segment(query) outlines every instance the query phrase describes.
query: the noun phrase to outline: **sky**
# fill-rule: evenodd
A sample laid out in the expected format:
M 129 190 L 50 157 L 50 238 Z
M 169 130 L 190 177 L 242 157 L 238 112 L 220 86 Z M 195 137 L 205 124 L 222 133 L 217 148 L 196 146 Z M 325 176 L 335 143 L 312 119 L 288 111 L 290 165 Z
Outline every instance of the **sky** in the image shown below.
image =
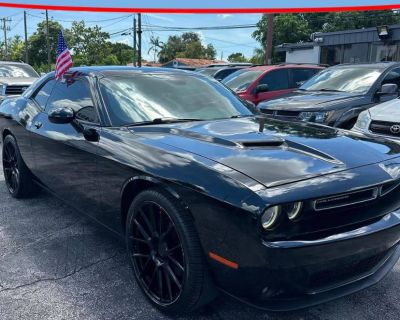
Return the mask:
M 205 15 L 189 14 L 142 14 L 142 24 L 173 27 L 192 27 L 213 26 L 247 24 L 255 24 L 261 19 L 261 14 L 209 14 Z M 132 45 L 133 41 L 131 36 L 118 34 L 121 31 L 128 28 L 132 28 L 133 18 L 131 14 L 121 13 L 100 13 L 78 12 L 49 11 L 49 19 L 52 19 L 62 24 L 64 28 L 70 28 L 72 20 L 84 20 L 88 26 L 100 25 L 104 31 L 117 34 L 111 37 L 111 42 L 122 42 Z M 198 32 L 204 44 L 212 43 L 216 50 L 218 60 L 222 56 L 224 61 L 232 53 L 237 52 L 241 52 L 247 57 L 251 57 L 254 49 L 260 47 L 259 43 L 250 36 L 254 28 L 248 29 L 220 30 L 203 30 Z M 11 29 L 8 33 L 7 38 L 16 35 L 23 37 L 24 33 L 23 13 L 23 9 L 13 9 L 1 8 L 0 18 L 9 16 L 12 21 L 9 25 Z M 166 42 L 169 35 L 181 34 L 181 32 L 169 31 L 159 31 L 155 32 L 145 31 L 142 38 L 142 50 L 144 59 L 149 60 L 153 60 L 153 53 L 148 54 L 149 46 L 149 40 L 152 35 L 160 38 L 161 42 Z M 27 22 L 28 36 L 35 32 L 37 24 L 46 18 L 43 10 L 27 10 Z M 0 29 L 0 42 L 4 39 L 3 33 Z M 109 21 L 89 22 L 107 19 L 115 19 Z
M 115 0 L 110 4 L 110 0 L 89 0 L 85 1 L 79 0 L 58 0 L 56 3 L 52 0 L 3 0 L 3 2 L 18 3 L 65 5 L 97 6 L 132 7 L 159 7 L 173 7 L 177 8 L 181 7 L 190 8 L 200 7 L 217 8 L 238 8 L 251 7 L 256 8 L 265 7 L 271 8 L 311 7 L 349 6 L 368 5 L 393 4 L 398 4 L 399 0 L 354 0 L 350 1 L 346 0 L 310 0 L 306 1 L 302 0 L 220 0 L 188 0 L 184 1 L 180 0 L 148 0 L 144 1 L 132 0 Z
M 128 0 L 118 0 L 111 2 L 113 7 L 173 7 L 177 8 L 182 7 L 188 8 L 201 7 L 218 8 L 269 7 L 278 7 L 282 8 L 322 6 L 370 5 L 389 4 L 399 2 L 399 0 L 351 0 L 310 0 L 306 2 L 302 0 L 205 0 L 198 1 L 190 0 L 148 0 L 144 1 Z M 260 19 L 262 14 L 161 14 L 150 13 L 143 14 L 142 23 L 147 24 L 174 27 L 196 27 L 247 24 L 256 24 Z M 84 20 L 88 26 L 100 25 L 104 31 L 117 34 L 112 36 L 111 41 L 116 42 L 122 42 L 132 45 L 132 37 L 118 34 L 119 31 L 132 27 L 132 15 L 125 13 L 100 13 L 57 11 L 49 11 L 49 17 L 61 23 L 65 29 L 70 27 L 72 20 Z M 241 52 L 248 58 L 252 56 L 254 49 L 261 46 L 251 36 L 254 28 L 247 29 L 198 31 L 204 44 L 212 43 L 217 51 L 217 57 L 225 60 L 231 53 Z M 88 1 L 76 0 L 58 0 L 55 4 L 54 0 L 3 0 L 3 2 L 18 3 L 93 6 L 101 6 L 106 7 L 111 5 L 109 0 L 92 0 Z M 0 17 L 11 17 L 9 36 L 18 35 L 23 36 L 23 9 L 0 8 Z M 148 54 L 150 36 L 158 36 L 162 42 L 166 42 L 169 35 L 180 34 L 179 32 L 169 31 L 159 31 L 155 32 L 145 31 L 143 35 L 143 57 L 147 60 L 152 60 L 152 54 Z M 28 36 L 35 31 L 37 23 L 44 19 L 44 12 L 40 10 L 28 10 Z M 3 33 L 0 31 L 0 42 L 3 38 Z M 90 22 L 97 20 L 106 20 L 113 19 L 108 21 Z

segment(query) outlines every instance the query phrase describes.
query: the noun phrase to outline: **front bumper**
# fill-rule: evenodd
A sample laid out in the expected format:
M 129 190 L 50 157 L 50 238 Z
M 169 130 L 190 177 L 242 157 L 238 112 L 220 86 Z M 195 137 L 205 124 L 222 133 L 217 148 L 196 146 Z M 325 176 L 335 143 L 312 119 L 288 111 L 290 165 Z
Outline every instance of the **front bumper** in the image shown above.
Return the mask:
M 235 270 L 224 267 L 213 265 L 218 285 L 226 293 L 246 303 L 265 310 L 276 311 L 288 311 L 308 307 L 335 299 L 358 291 L 377 283 L 393 268 L 400 256 L 400 210 L 388 214 L 379 220 L 361 228 L 322 239 L 301 241 L 262 242 L 264 253 L 263 260 L 266 266 L 240 266 Z

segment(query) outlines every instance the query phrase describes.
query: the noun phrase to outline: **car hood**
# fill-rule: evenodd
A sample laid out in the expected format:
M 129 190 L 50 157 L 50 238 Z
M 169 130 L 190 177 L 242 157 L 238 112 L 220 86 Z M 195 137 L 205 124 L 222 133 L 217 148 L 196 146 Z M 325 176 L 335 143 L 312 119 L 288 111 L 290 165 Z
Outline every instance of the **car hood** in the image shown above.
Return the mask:
M 0 84 L 13 85 L 30 85 L 35 81 L 39 78 L 29 77 L 20 78 L 6 77 L 0 77 Z
M 131 127 L 132 132 L 144 138 L 156 140 L 159 145 L 164 145 L 166 149 L 171 146 L 180 150 L 189 157 L 194 154 L 210 159 L 217 163 L 247 175 L 267 187 L 278 185 L 379 162 L 400 156 L 400 145 L 386 140 L 370 140 L 347 131 L 321 126 L 303 123 L 291 123 L 270 119 L 250 117 L 246 118 L 212 121 L 204 121 L 166 125 Z
M 314 110 L 329 109 L 339 104 L 346 104 L 355 100 L 361 99 L 365 96 L 361 95 L 357 95 L 343 92 L 310 92 L 296 91 L 296 92 L 288 94 L 281 98 L 262 102 L 259 105 L 260 108 L 274 109 L 279 110 L 283 109 L 304 111 L 305 109 L 310 111 Z
M 373 120 L 387 121 L 394 122 L 400 122 L 400 99 L 394 99 L 378 105 L 369 109 L 368 109 Z

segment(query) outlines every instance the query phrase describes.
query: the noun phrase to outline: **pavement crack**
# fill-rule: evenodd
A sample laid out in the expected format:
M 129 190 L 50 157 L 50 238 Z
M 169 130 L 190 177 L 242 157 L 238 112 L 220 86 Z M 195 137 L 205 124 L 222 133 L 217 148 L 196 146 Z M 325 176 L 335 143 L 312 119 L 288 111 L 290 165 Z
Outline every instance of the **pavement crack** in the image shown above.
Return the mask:
M 5 287 L 1 285 L 0 285 L 2 289 L 1 288 L 0 293 L 11 291 L 19 290 L 19 289 L 28 287 L 43 282 L 54 282 L 66 279 L 80 272 L 88 269 L 94 266 L 112 259 L 116 257 L 118 253 L 113 254 L 113 255 L 103 259 L 98 260 L 92 263 L 77 269 L 63 276 L 59 277 L 53 277 L 38 279 L 34 281 L 16 286 L 14 287 Z
M 45 233 L 43 234 L 33 241 L 25 245 L 20 246 L 15 248 L 16 249 L 12 251 L 2 255 L 0 255 L 0 259 L 2 259 L 10 255 L 14 255 L 25 249 L 26 249 L 34 245 L 39 242 L 52 238 L 54 235 L 58 234 L 63 231 L 76 225 L 80 222 L 84 220 L 81 217 L 70 223 L 59 229 L 57 229 L 51 232 Z

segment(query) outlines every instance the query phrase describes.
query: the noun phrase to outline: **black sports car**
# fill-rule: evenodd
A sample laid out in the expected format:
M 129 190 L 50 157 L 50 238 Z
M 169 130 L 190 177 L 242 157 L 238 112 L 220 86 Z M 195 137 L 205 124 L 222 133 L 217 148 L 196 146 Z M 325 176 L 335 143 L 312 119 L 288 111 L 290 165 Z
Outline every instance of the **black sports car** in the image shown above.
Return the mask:
M 62 81 L 55 81 L 53 72 L 35 83 L 19 98 L 6 100 L 0 107 L 0 122 L 4 175 L 9 192 L 17 198 L 34 194 L 37 183 L 124 238 L 138 284 L 152 303 L 164 311 L 181 312 L 194 310 L 213 299 L 218 288 L 242 300 L 269 310 L 290 310 L 320 303 L 354 292 L 378 282 L 392 269 L 400 254 L 400 145 L 383 139 L 370 140 L 359 134 L 306 123 L 294 123 L 254 116 L 233 93 L 216 81 L 195 73 L 170 69 L 115 67 L 88 67 L 72 69 Z

